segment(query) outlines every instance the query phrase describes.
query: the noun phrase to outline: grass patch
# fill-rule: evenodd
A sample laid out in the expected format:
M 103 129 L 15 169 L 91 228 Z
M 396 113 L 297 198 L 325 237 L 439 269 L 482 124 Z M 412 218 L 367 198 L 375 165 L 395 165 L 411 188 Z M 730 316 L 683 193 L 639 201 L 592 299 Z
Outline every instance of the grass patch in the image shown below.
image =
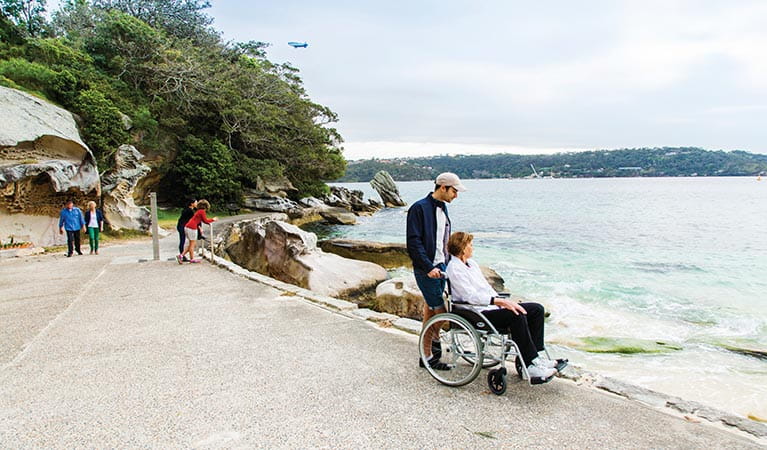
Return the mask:
M 158 208 L 158 225 L 165 229 L 175 229 L 178 220 L 181 214 L 182 208 Z
M 179 218 L 183 209 L 177 207 L 175 208 L 158 208 L 158 226 L 167 230 L 175 230 Z M 224 211 L 210 210 L 206 214 L 208 218 L 228 216 L 228 212 Z
M 148 238 L 151 234 L 137 230 L 124 229 L 116 230 L 105 229 L 105 231 L 100 234 L 100 242 L 111 242 L 144 238 Z M 81 242 L 84 236 L 86 245 L 88 241 L 88 237 L 85 232 L 81 238 Z

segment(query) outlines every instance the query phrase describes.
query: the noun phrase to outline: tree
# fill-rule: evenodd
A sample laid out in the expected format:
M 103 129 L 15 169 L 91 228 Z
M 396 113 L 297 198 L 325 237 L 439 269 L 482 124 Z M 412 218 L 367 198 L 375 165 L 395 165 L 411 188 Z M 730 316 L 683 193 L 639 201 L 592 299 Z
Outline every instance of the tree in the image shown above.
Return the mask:
M 169 173 L 171 180 L 177 185 L 170 188 L 180 194 L 208 199 L 215 206 L 221 207 L 225 203 L 238 200 L 241 188 L 236 178 L 237 173 L 232 155 L 229 149 L 219 141 L 215 139 L 204 140 L 190 134 L 185 138 Z
M 207 40 L 210 36 L 209 28 L 214 20 L 202 11 L 211 7 L 209 0 L 94 0 L 94 6 L 105 10 L 116 10 L 132 16 L 141 20 L 154 28 L 162 29 L 170 35 L 175 37 L 197 41 Z
M 44 14 L 46 10 L 46 0 L 0 0 L 0 5 L 3 15 L 21 29 L 28 36 L 32 37 L 41 35 L 45 31 L 46 21 Z

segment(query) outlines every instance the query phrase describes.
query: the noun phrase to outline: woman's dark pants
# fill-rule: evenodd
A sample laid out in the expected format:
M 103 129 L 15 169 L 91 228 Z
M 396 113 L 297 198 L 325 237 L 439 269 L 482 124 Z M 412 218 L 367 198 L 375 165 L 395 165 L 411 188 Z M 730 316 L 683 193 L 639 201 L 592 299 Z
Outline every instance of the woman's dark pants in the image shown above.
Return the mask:
M 537 303 L 520 303 L 520 305 L 527 311 L 526 315 L 521 314 L 517 315 L 510 310 L 502 309 L 484 312 L 483 313 L 492 324 L 502 333 L 506 330 L 511 334 L 512 339 L 518 346 L 525 365 L 530 365 L 532 360 L 538 356 L 538 352 L 544 350 L 544 307 Z

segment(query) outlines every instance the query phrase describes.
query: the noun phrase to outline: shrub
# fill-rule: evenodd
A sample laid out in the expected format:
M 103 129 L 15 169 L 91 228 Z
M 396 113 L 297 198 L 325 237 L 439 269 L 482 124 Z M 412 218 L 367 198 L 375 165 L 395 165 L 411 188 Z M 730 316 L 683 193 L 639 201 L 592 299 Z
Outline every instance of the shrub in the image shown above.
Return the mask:
M 84 139 L 94 153 L 100 169 L 108 168 L 111 156 L 121 144 L 128 142 L 129 137 L 123 128 L 120 112 L 111 101 L 104 97 L 103 93 L 93 90 L 86 90 L 79 93 L 75 102 L 75 109 L 83 117 L 85 124 L 82 130 Z

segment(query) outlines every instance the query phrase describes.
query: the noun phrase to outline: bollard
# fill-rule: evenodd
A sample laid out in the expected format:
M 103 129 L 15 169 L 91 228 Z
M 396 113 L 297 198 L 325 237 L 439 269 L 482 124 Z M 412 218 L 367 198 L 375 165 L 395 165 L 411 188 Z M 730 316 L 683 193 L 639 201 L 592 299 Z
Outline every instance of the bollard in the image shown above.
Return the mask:
M 155 192 L 151 192 L 150 195 L 151 221 L 151 227 L 153 243 L 153 260 L 160 260 L 159 243 L 158 215 L 157 210 L 157 200 Z
M 209 233 L 210 253 L 210 260 L 213 261 L 214 257 L 214 247 L 213 242 L 214 238 L 213 229 L 213 223 L 209 223 Z

